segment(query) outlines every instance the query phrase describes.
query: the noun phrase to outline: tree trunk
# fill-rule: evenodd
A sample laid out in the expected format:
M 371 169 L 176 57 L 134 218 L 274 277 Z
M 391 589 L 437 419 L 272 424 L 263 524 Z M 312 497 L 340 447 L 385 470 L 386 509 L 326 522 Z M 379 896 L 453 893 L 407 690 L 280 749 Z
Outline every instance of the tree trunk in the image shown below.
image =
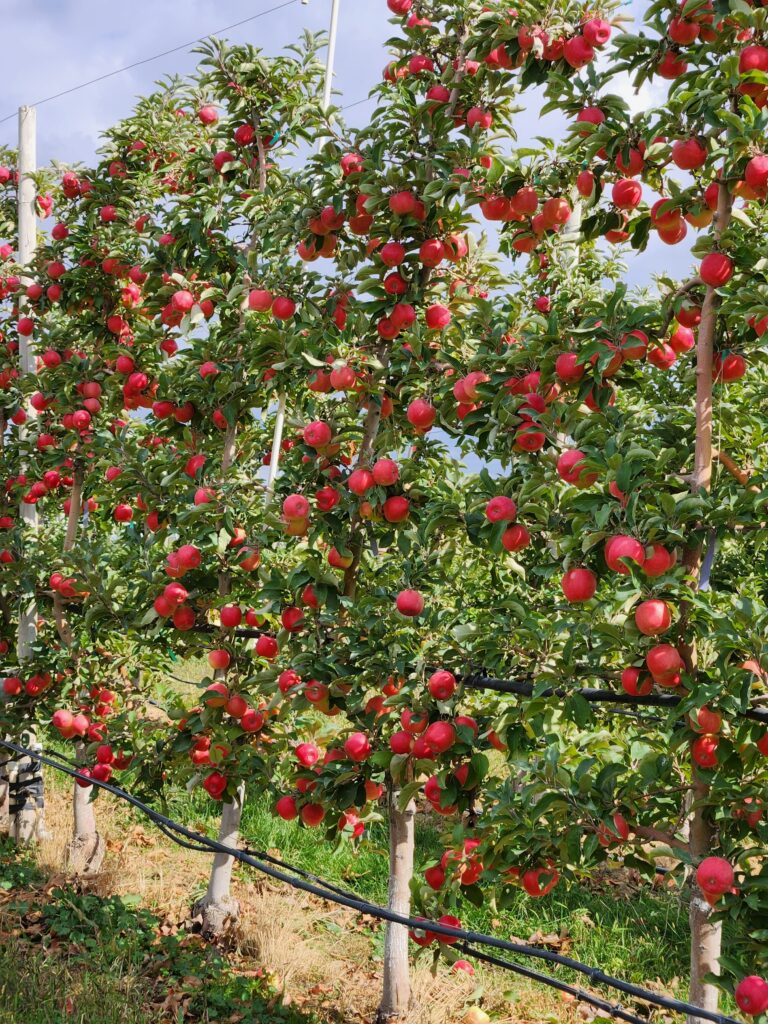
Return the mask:
M 91 801 L 93 786 L 84 787 L 74 783 L 72 803 L 73 809 L 73 835 L 65 851 L 65 867 L 68 872 L 81 876 L 96 875 L 101 868 L 105 853 L 104 839 L 97 830 L 94 807 Z M 78 755 L 83 750 L 81 743 L 78 747 Z
M 712 287 L 706 288 L 697 340 L 696 371 L 696 430 L 695 455 L 692 489 L 694 493 L 711 490 L 713 452 L 713 382 L 712 377 L 713 355 L 717 323 L 717 293 Z M 719 974 L 719 958 L 722 940 L 722 924 L 711 920 L 711 911 L 694 880 L 689 918 L 691 942 L 689 1001 L 703 1009 L 717 1011 L 719 996 L 717 987 L 704 981 L 706 974 Z M 694 809 L 690 825 L 690 850 L 694 865 L 711 854 L 713 831 L 707 812 L 709 787 L 694 768 L 691 796 Z M 718 205 L 713 236 L 718 240 L 727 227 L 730 217 L 732 200 L 726 183 L 720 182 L 718 190 Z M 701 565 L 701 547 L 695 546 L 688 549 L 683 563 L 694 578 L 694 587 L 698 588 Z M 688 670 L 695 675 L 697 665 L 695 645 L 684 652 Z M 681 619 L 683 627 L 687 621 L 687 609 L 683 605 Z M 687 1024 L 699 1024 L 700 1018 L 690 1015 Z
M 389 864 L 388 909 L 404 916 L 410 915 L 410 882 L 413 874 L 415 805 L 412 800 L 402 812 L 398 805 L 400 791 L 391 781 L 388 785 L 389 835 Z M 408 929 L 402 925 L 388 923 L 386 927 L 384 957 L 383 992 L 376 1019 L 377 1024 L 385 1024 L 404 1019 L 409 1010 L 411 1001 L 409 972 Z
M 719 990 L 716 986 L 703 980 L 708 974 L 719 975 L 719 960 L 722 942 L 722 923 L 712 921 L 712 910 L 694 879 L 689 914 L 691 937 L 691 972 L 689 994 L 689 1001 L 703 1009 L 716 1013 L 718 1009 Z M 712 849 L 713 831 L 705 813 L 705 805 L 695 806 L 690 826 L 690 850 L 695 862 L 707 857 Z M 700 780 L 694 780 L 693 793 L 694 800 L 707 798 L 708 786 Z M 687 1019 L 688 1024 L 706 1024 L 699 1016 L 690 1015 Z
M 0 836 L 8 836 L 10 832 L 9 784 L 7 771 L 9 762 L 5 761 L 0 766 Z
M 65 851 L 65 870 L 80 876 L 96 875 L 101 868 L 105 854 L 105 842 L 97 829 L 94 806 L 92 800 L 93 786 L 83 787 L 74 781 L 72 790 L 73 833 Z M 74 468 L 72 489 L 70 495 L 70 506 L 63 545 L 64 555 L 73 550 L 76 543 L 83 503 L 84 469 L 80 464 Z M 63 609 L 55 600 L 57 626 L 63 643 L 70 647 L 73 642 L 72 634 L 63 616 Z M 77 750 L 79 756 L 84 749 L 84 744 L 79 744 Z
M 209 938 L 219 937 L 233 928 L 239 916 L 239 902 L 230 896 L 231 877 L 234 861 L 232 857 L 217 852 L 214 857 L 206 895 L 193 906 L 192 913 L 193 918 L 202 917 L 202 933 Z M 235 801 L 223 805 L 218 839 L 220 843 L 236 849 L 238 843 L 240 823 L 245 792 L 244 782 L 238 786 L 238 794 Z M 225 433 L 221 467 L 222 481 L 235 461 L 237 424 L 236 418 Z M 220 597 L 227 597 L 231 592 L 231 577 L 224 571 L 219 573 L 218 590 Z M 215 675 L 216 680 L 226 680 L 226 670 L 216 670 Z
M 236 924 L 239 914 L 239 902 L 230 895 L 231 877 L 235 858 L 222 853 L 216 853 L 214 860 L 206 895 L 194 905 L 192 913 L 194 918 L 201 917 L 203 935 L 209 938 L 218 937 L 230 930 Z M 244 783 L 238 787 L 238 796 L 236 800 L 223 806 L 218 841 L 223 844 L 232 848 L 237 848 L 244 796 Z

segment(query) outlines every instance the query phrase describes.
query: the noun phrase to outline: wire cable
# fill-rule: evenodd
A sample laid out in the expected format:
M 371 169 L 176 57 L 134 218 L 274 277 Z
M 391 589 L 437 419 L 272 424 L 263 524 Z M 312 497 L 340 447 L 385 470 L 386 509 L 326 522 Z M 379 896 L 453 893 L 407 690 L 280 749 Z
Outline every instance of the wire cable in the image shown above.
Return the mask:
M 39 752 L 29 750 L 4 739 L 0 739 L 0 745 L 45 764 L 76 779 L 87 778 L 88 784 L 109 792 L 133 806 L 154 822 L 190 842 L 198 844 L 213 852 L 222 853 L 250 866 L 270 877 L 302 891 L 371 917 L 417 930 L 427 930 L 433 934 L 540 960 L 568 968 L 587 977 L 594 983 L 601 984 L 665 1009 L 721 1024 L 740 1024 L 734 1018 L 698 1007 L 686 1002 L 663 996 L 606 974 L 599 969 L 550 951 L 459 928 L 455 928 L 433 921 L 406 916 L 365 900 L 331 891 L 328 884 L 317 885 L 296 877 L 240 850 L 204 836 L 156 811 L 125 790 L 115 785 L 91 778 Z M 639 1024 L 641 1018 L 633 1018 L 633 1024 Z
M 570 696 L 578 696 L 591 703 L 603 703 L 626 704 L 637 706 L 674 707 L 681 703 L 683 698 L 676 694 L 632 695 L 622 691 L 604 690 L 589 688 L 581 688 L 571 691 L 561 688 L 547 688 L 535 694 L 536 697 L 551 697 L 566 698 Z M 534 696 L 534 684 L 526 681 L 497 679 L 480 675 L 465 676 L 461 681 L 465 687 L 529 697 Z M 737 712 L 741 716 L 768 725 L 768 708 L 751 707 L 744 711 Z
M 527 979 L 541 983 L 572 996 L 578 1000 L 586 1003 L 606 1013 L 615 1018 L 635 1024 L 641 1019 L 625 1010 L 620 1004 L 613 1004 L 582 989 L 568 984 L 543 973 L 505 959 L 481 952 L 464 941 L 454 946 L 466 955 L 480 961 L 512 972 Z M 643 1020 L 643 1024 L 647 1024 L 647 1020 Z
M 36 107 L 88 87 L 132 69 L 154 61 L 188 48 L 211 37 L 218 35 L 296 4 L 300 0 L 285 0 L 285 2 L 273 6 L 247 18 L 215 30 L 204 35 L 157 54 L 139 60 L 49 96 L 30 105 Z M 0 119 L 0 125 L 17 116 L 16 111 Z

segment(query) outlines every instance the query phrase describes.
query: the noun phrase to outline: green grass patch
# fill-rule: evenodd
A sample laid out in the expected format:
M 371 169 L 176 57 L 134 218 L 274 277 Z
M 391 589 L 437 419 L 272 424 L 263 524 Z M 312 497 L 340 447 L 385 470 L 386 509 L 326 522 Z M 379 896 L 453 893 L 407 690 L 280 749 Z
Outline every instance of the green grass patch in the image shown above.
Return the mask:
M 319 1018 L 283 1006 L 268 978 L 239 975 L 222 953 L 190 934 L 161 935 L 158 918 L 129 897 L 104 897 L 67 887 L 43 891 L 39 874 L 28 856 L 8 846 L 0 848 L 0 889 L 6 893 L 0 904 L 0 1024 L 144 1024 L 159 1020 L 214 1024 L 237 1020 L 239 1024 L 319 1024 Z
M 678 978 L 683 992 L 687 986 L 689 950 L 688 901 L 677 891 L 655 890 L 648 886 L 613 886 L 607 881 L 602 889 L 595 884 L 565 887 L 562 883 L 549 896 L 534 900 L 521 891 L 514 895 L 510 906 L 500 911 L 487 904 L 477 907 L 464 900 L 457 914 L 466 928 L 526 942 L 536 933 L 566 937 L 562 951 L 619 978 L 636 983 L 659 980 L 668 985 Z M 280 849 L 281 858 L 330 882 L 342 885 L 368 901 L 386 903 L 388 863 L 386 823 L 375 823 L 367 829 L 365 840 L 357 847 L 346 841 L 336 848 L 321 840 L 316 831 L 275 817 L 266 798 L 246 799 L 241 830 L 250 847 L 257 850 Z M 173 800 L 171 813 L 178 821 L 206 823 L 214 835 L 220 809 L 207 798 L 184 794 Z M 417 819 L 416 844 L 421 856 L 438 859 L 442 852 L 439 831 L 424 814 Z M 558 969 L 558 976 L 569 981 L 579 977 L 572 972 Z

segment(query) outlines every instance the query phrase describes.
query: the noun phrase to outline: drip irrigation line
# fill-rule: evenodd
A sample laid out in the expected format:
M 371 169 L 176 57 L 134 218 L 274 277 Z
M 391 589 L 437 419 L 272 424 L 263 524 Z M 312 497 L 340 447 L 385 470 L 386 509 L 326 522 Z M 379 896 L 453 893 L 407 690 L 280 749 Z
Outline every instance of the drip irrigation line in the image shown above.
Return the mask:
M 28 105 L 36 107 L 93 85 L 132 69 L 154 61 L 188 48 L 209 38 L 218 35 L 296 4 L 300 0 L 285 0 L 285 1 L 239 21 L 215 30 L 162 52 L 139 60 L 59 92 Z M 0 125 L 17 116 L 17 111 L 0 119 Z
M 734 1018 L 698 1007 L 686 1002 L 663 996 L 606 974 L 601 970 L 554 952 L 459 928 L 449 927 L 438 922 L 406 916 L 360 898 L 332 892 L 325 883 L 321 886 L 303 880 L 270 865 L 263 860 L 200 834 L 156 811 L 125 790 L 112 784 L 89 778 L 89 783 L 129 803 L 152 821 L 186 840 L 203 846 L 209 851 L 224 854 L 250 866 L 279 882 L 367 916 L 416 930 L 426 930 L 435 935 L 489 947 L 514 954 L 544 961 L 570 969 L 587 977 L 595 984 L 602 984 L 633 997 L 674 1012 L 685 1014 L 718 1024 L 740 1024 Z M 19 754 L 27 756 L 75 778 L 83 778 L 82 773 L 36 751 L 32 751 L 1 738 L 0 745 Z M 296 869 L 286 866 L 295 876 Z
M 454 947 L 473 959 L 510 971 L 523 977 L 543 984 L 565 993 L 602 1011 L 607 1013 L 612 1017 L 634 1024 L 648 1024 L 647 1018 L 641 1018 L 628 1012 L 619 1004 L 613 1004 L 584 990 L 561 981 L 543 973 L 508 960 L 485 953 L 462 941 Z
M 566 698 L 572 696 L 579 696 L 590 703 L 602 703 L 625 704 L 636 706 L 674 707 L 680 704 L 683 698 L 676 694 L 631 695 L 625 692 L 592 688 L 580 688 L 572 691 L 562 688 L 549 687 L 536 693 L 536 697 L 553 697 Z M 530 682 L 515 680 L 507 680 L 477 675 L 464 677 L 462 681 L 466 687 L 512 694 L 529 697 L 534 696 L 535 685 Z M 768 725 L 768 708 L 751 707 L 745 711 L 737 712 L 740 716 Z

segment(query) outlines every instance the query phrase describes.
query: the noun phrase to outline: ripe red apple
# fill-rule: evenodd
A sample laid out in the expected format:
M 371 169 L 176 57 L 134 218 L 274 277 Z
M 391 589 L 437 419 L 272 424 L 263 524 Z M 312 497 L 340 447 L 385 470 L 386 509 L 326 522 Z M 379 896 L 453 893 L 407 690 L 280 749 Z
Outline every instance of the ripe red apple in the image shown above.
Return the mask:
M 332 431 L 329 425 L 322 421 L 316 421 L 308 424 L 304 429 L 302 434 L 304 442 L 310 447 L 317 448 L 322 448 L 328 445 L 332 438 Z
M 521 881 L 522 886 L 528 895 L 538 898 L 547 895 L 555 886 L 559 879 L 559 874 L 555 868 L 537 868 L 526 871 L 522 876 Z
M 300 816 L 303 823 L 309 827 L 317 827 L 322 821 L 325 815 L 325 810 L 321 804 L 306 804 L 301 808 Z
M 695 732 L 711 735 L 715 735 L 720 732 L 722 725 L 722 716 L 718 713 L 711 710 L 705 706 L 699 709 L 693 714 L 689 715 L 689 720 L 692 728 Z
M 375 480 L 371 471 L 364 468 L 357 468 L 351 473 L 347 480 L 347 485 L 350 491 L 359 496 L 363 495 L 375 485 Z
M 346 740 L 344 744 L 344 750 L 350 760 L 360 763 L 366 760 L 370 756 L 372 748 L 369 740 L 366 734 L 361 732 L 354 732 Z
M 408 405 L 406 412 L 406 417 L 409 423 L 419 432 L 425 432 L 429 430 L 435 421 L 437 413 L 435 408 L 428 402 L 422 399 L 416 399 Z
M 230 665 L 231 659 L 229 652 L 223 649 L 214 649 L 208 653 L 208 661 L 211 667 L 217 670 L 225 670 Z
M 692 758 L 696 764 L 705 769 L 711 769 L 717 766 L 717 748 L 719 744 L 719 736 L 706 734 L 697 738 L 691 745 L 691 752 Z
M 284 321 L 290 320 L 295 314 L 297 306 L 293 300 L 287 297 L 276 297 L 272 304 L 272 313 L 276 319 Z
M 387 458 L 382 458 L 377 460 L 373 467 L 372 472 L 374 482 L 380 486 L 390 486 L 397 482 L 399 478 L 399 470 L 396 462 Z
M 418 591 L 407 589 L 402 591 L 397 595 L 396 602 L 396 609 L 403 615 L 407 617 L 417 617 L 423 612 L 425 605 L 424 598 Z
M 671 624 L 671 617 L 669 608 L 663 600 L 653 599 L 642 602 L 635 611 L 635 623 L 639 631 L 645 635 L 652 636 L 665 632 Z
M 617 535 L 606 540 L 604 552 L 606 562 L 609 568 L 623 575 L 629 575 L 630 570 L 623 560 L 634 562 L 638 566 L 643 566 L 645 561 L 645 549 L 641 543 L 629 535 Z
M 298 816 L 298 810 L 295 798 L 291 796 L 287 795 L 282 797 L 276 802 L 275 809 L 276 813 L 284 820 L 288 821 L 293 820 Z
M 450 672 L 446 670 L 438 670 L 429 677 L 428 684 L 428 689 L 433 698 L 440 701 L 447 701 L 454 693 L 457 685 L 455 676 Z
M 249 710 L 247 702 L 241 695 L 234 694 L 226 702 L 224 706 L 225 712 L 232 717 L 238 719 L 242 719 L 243 715 Z
M 586 367 L 578 362 L 578 353 L 572 352 L 564 352 L 559 355 L 555 362 L 555 372 L 560 379 L 567 383 L 573 383 L 579 381 L 584 375 Z
M 523 549 L 529 545 L 531 541 L 531 537 L 529 532 L 525 526 L 517 524 L 504 531 L 501 538 L 501 543 L 505 550 L 512 553 Z
M 517 512 L 517 508 L 516 504 L 512 499 L 502 495 L 499 495 L 489 500 L 486 506 L 485 511 L 487 519 L 493 523 L 504 521 L 511 521 L 515 519 Z
M 646 663 L 649 671 L 655 680 L 662 685 L 669 685 L 684 668 L 684 662 L 677 649 L 669 644 L 660 644 L 651 648 L 646 657 Z
M 640 203 L 642 199 L 642 186 L 639 182 L 632 178 L 624 178 L 614 183 L 611 196 L 614 205 L 623 210 L 631 210 L 636 208 Z
M 426 324 L 429 329 L 434 330 L 444 330 L 450 323 L 452 318 L 450 311 L 444 306 L 439 304 L 435 304 L 427 308 L 425 315 Z
M 673 143 L 671 149 L 671 158 L 677 167 L 684 170 L 693 170 L 703 166 L 707 158 L 707 151 L 698 139 L 692 138 L 684 140 L 678 140 Z
M 410 754 L 413 746 L 413 738 L 411 734 L 403 730 L 394 732 L 390 738 L 390 748 L 393 753 L 402 755 L 405 754 Z
M 347 554 L 342 554 L 336 547 L 332 547 L 328 554 L 328 562 L 332 567 L 347 570 L 352 564 L 353 560 L 353 556 L 351 553 Z
M 310 508 L 308 500 L 302 495 L 296 493 L 285 498 L 283 502 L 282 509 L 284 517 L 288 520 L 304 520 L 309 516 Z
M 719 896 L 731 889 L 734 882 L 734 874 L 733 869 L 729 862 L 722 857 L 712 856 L 704 859 L 697 867 L 696 874 L 697 883 L 704 892 Z
M 418 714 L 408 709 L 404 709 L 401 713 L 400 720 L 404 730 L 412 735 L 421 735 L 427 728 L 429 722 L 427 713 Z
M 437 721 L 428 726 L 423 737 L 430 749 L 436 753 L 443 753 L 449 749 L 455 744 L 457 737 L 456 731 L 453 725 L 444 721 Z
M 203 787 L 214 800 L 221 800 L 226 789 L 227 785 L 227 779 L 221 772 L 215 771 L 206 776 L 202 783 Z
M 719 252 L 713 252 L 705 256 L 700 265 L 699 274 L 703 282 L 710 287 L 719 288 L 729 281 L 733 273 L 733 264 L 729 257 Z
M 642 671 L 638 668 L 625 668 L 621 675 L 621 686 L 624 691 L 634 697 L 646 697 L 653 689 L 653 681 L 650 676 L 642 677 Z
M 735 988 L 734 997 L 739 1009 L 745 1014 L 756 1017 L 768 1010 L 768 981 L 756 975 L 751 975 L 742 979 Z
M 279 646 L 275 638 L 269 636 L 262 635 L 257 640 L 255 647 L 255 653 L 259 656 L 271 660 L 275 658 L 279 652 Z
M 233 629 L 239 626 L 242 620 L 242 611 L 238 605 L 225 605 L 220 610 L 220 620 L 222 628 Z
M 589 601 L 597 591 L 597 578 L 591 570 L 584 568 L 574 568 L 567 571 L 561 579 L 561 588 L 568 603 L 579 603 Z
M 559 456 L 556 468 L 559 476 L 565 481 L 581 489 L 591 486 L 598 479 L 599 473 L 587 469 L 587 455 L 579 450 L 566 450 Z

